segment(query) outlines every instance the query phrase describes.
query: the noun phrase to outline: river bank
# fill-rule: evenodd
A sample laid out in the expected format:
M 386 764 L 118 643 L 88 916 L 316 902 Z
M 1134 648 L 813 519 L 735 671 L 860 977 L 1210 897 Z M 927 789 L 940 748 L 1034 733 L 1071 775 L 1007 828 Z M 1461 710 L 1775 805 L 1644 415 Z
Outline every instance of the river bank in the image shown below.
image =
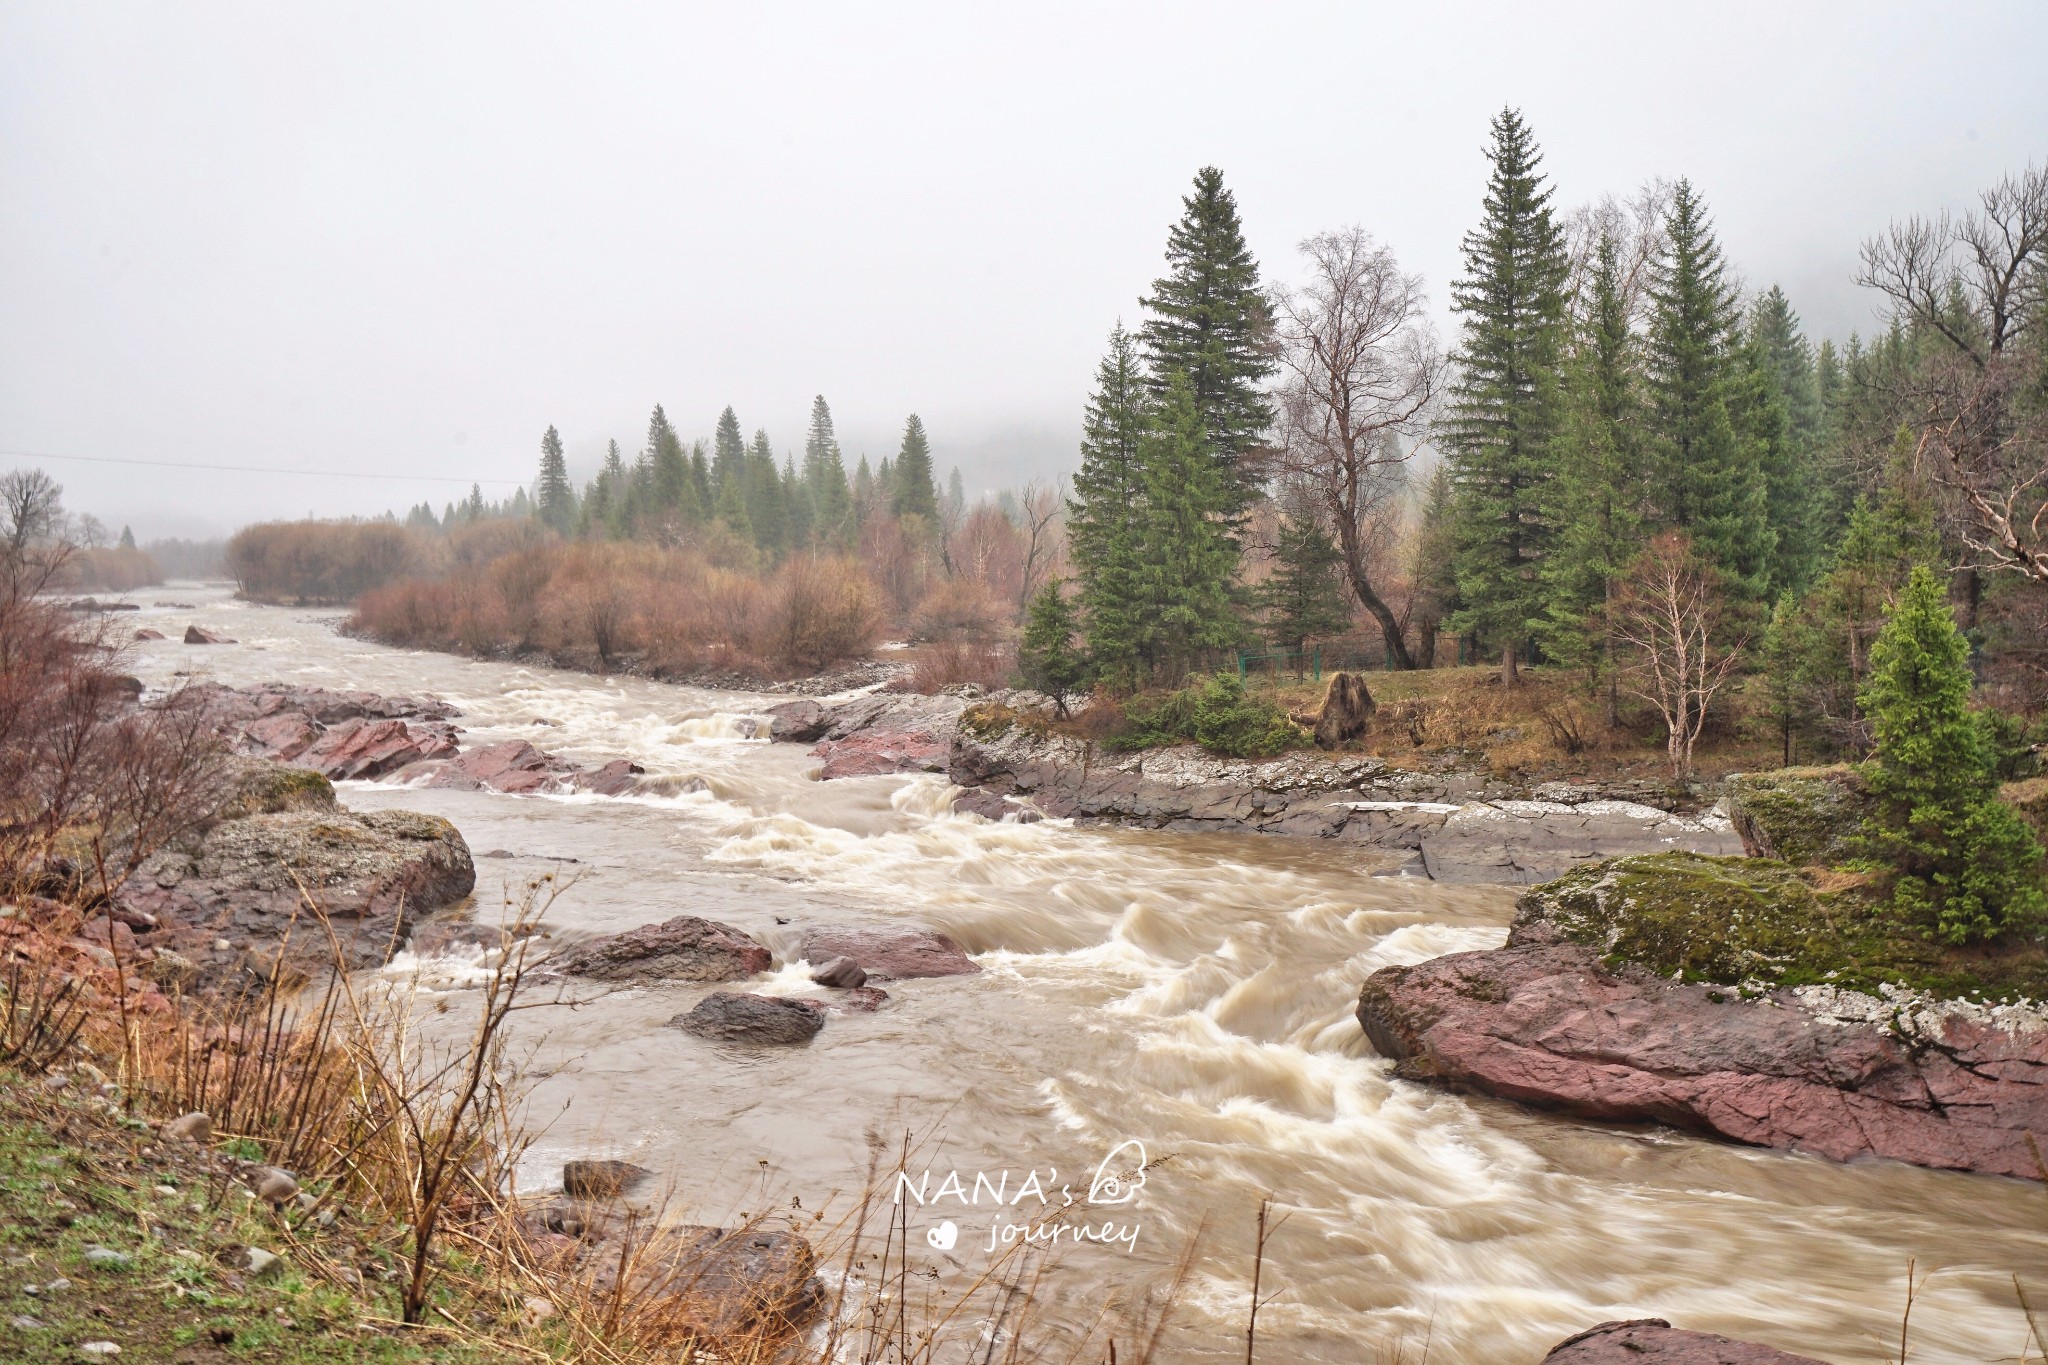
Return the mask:
M 241 687 L 272 681 L 443 698 L 460 710 L 465 750 L 522 740 L 589 770 L 626 759 L 646 769 L 634 793 L 509 794 L 344 779 L 338 796 L 355 810 L 414 809 L 451 820 L 477 855 L 477 919 L 492 920 L 504 885 L 551 872 L 579 878 L 551 919 L 564 947 L 691 913 L 737 927 L 787 963 L 801 959 L 805 930 L 830 923 L 931 926 L 956 940 L 982 971 L 891 986 L 883 1010 L 834 1017 L 809 1045 L 746 1053 L 666 1027 L 719 987 L 672 982 L 608 991 L 574 1011 L 525 1017 L 521 1041 L 534 1043 L 532 1112 L 547 1124 L 529 1176 L 545 1189 L 569 1158 L 616 1155 L 661 1173 L 694 1220 L 716 1223 L 800 1196 L 807 1211 L 858 1185 L 871 1133 L 935 1133 L 934 1173 L 1058 1168 L 1088 1173 L 1126 1137 L 1175 1157 L 1146 1186 L 1135 1249 L 1078 1252 L 1043 1282 L 1043 1316 L 1059 1332 L 1096 1318 L 1106 1293 L 1161 1283 L 1186 1232 L 1213 1214 L 1175 1360 L 1240 1360 L 1252 1209 L 1273 1190 L 1292 1214 L 1268 1250 L 1266 1282 L 1285 1291 L 1260 1321 L 1261 1357 L 1331 1363 L 1429 1338 L 1438 1361 L 1530 1360 L 1596 1321 L 1650 1316 L 1837 1361 L 1865 1359 L 1868 1336 L 1897 1321 L 1906 1259 L 1944 1266 L 1915 1305 L 1915 1359 L 1966 1361 L 2009 1355 L 2021 1331 L 2008 1273 L 2048 1260 L 2047 1219 L 2009 1183 L 1885 1164 L 1848 1166 L 1713 1143 L 1653 1127 L 1603 1127 L 1431 1089 L 1390 1075 L 1353 1017 L 1359 983 L 1378 968 L 1501 944 L 1512 914 L 1513 887 L 1368 875 L 1406 856 L 1333 840 L 1158 831 L 1054 817 L 1030 825 L 958 814 L 944 773 L 880 774 L 817 783 L 809 746 L 749 737 L 778 697 L 716 693 L 393 650 L 336 637 L 319 616 L 202 601 L 198 613 L 147 612 L 171 639 L 142 646 L 134 670 L 154 687 L 194 668 Z M 987 1204 L 964 1213 L 951 1257 L 924 1250 L 943 1287 L 971 1279 L 994 1220 Z M 398 963 L 460 1007 L 473 961 L 457 953 Z M 780 970 L 744 985 L 755 993 L 823 997 Z M 193 616 L 242 644 L 183 647 L 176 639 Z M 936 1219 L 928 1210 L 911 1219 L 913 1244 Z

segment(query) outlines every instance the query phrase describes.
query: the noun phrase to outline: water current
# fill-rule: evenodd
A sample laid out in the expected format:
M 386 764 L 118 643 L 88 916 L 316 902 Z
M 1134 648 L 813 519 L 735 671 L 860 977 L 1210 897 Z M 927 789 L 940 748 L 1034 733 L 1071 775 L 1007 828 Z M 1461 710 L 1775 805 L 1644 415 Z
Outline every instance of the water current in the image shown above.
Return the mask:
M 1163 1283 L 1191 1232 L 1208 1222 L 1166 1360 L 1241 1360 L 1255 1211 L 1266 1194 L 1284 1217 L 1265 1252 L 1259 1359 L 1303 1363 L 1427 1357 L 1447 1364 L 1538 1360 L 1552 1342 L 1604 1319 L 1651 1316 L 1843 1362 L 1877 1361 L 1895 1346 L 1909 1260 L 1930 1275 L 1913 1309 L 1914 1361 L 1985 1362 L 2018 1358 L 2026 1330 L 2012 1293 L 2017 1272 L 2048 1298 L 2048 1191 L 2012 1181 L 1748 1150 L 1660 1130 L 1590 1125 L 1392 1079 L 1352 1016 L 1359 982 L 1377 967 L 1501 942 L 1515 892 L 1368 875 L 1367 855 L 1315 841 L 992 823 L 950 811 L 950 788 L 935 775 L 817 781 L 804 748 L 747 738 L 768 698 L 396 650 L 337 635 L 333 615 L 233 603 L 221 588 L 140 591 L 194 605 L 122 616 L 172 637 L 137 647 L 130 666 L 154 686 L 181 675 L 440 695 L 462 708 L 465 745 L 515 737 L 580 760 L 636 759 L 653 789 L 632 797 L 524 797 L 343 783 L 348 805 L 428 809 L 456 823 L 479 858 L 479 915 L 549 871 L 574 878 L 548 919 L 564 941 L 690 913 L 737 925 L 789 960 L 807 924 L 902 924 L 943 929 L 977 958 L 980 975 L 895 983 L 879 1013 L 836 1015 L 809 1047 L 753 1049 L 715 1045 L 663 1026 L 706 988 L 651 986 L 522 1017 L 539 1138 L 527 1167 L 539 1185 L 569 1156 L 622 1156 L 660 1171 L 694 1222 L 845 1204 L 866 1178 L 874 1148 L 914 1134 L 933 1181 L 1065 1184 L 1080 1197 L 1111 1150 L 1134 1138 L 1158 1165 L 1134 1198 L 1091 1219 L 1132 1237 L 1065 1248 L 1040 1283 L 1033 1316 L 1054 1342 Z M 989 1237 L 1021 1216 L 983 1191 L 978 1204 L 938 1198 L 910 1215 L 911 1237 L 951 1220 L 959 1238 L 948 1252 L 912 1244 L 937 1285 L 965 1285 L 990 1264 Z M 220 628 L 240 643 L 207 649 L 178 643 L 188 620 Z M 825 994 L 787 966 L 749 989 Z M 430 981 L 459 994 L 462 962 L 425 963 Z

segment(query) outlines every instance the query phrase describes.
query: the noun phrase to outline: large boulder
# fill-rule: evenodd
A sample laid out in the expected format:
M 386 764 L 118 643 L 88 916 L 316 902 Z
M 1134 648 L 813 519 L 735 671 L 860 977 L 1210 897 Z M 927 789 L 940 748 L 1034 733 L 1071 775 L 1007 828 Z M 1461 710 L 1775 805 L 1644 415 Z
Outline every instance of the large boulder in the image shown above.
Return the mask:
M 1824 986 L 1772 990 L 1752 998 L 1729 986 L 1681 983 L 1634 965 L 1605 965 L 1594 948 L 1566 943 L 1461 953 L 1375 972 L 1363 986 L 1356 1016 L 1375 1047 L 1405 1078 L 1438 1082 L 1598 1120 L 1663 1123 L 1761 1146 L 1806 1152 L 1841 1161 L 1874 1155 L 1937 1168 L 2044 1179 L 2025 1139 L 2048 1130 L 2048 1015 L 2033 1008 L 1977 1006 L 1891 991 L 1871 996 Z
M 749 993 L 720 991 L 709 994 L 689 1011 L 670 1019 L 669 1026 L 715 1041 L 786 1045 L 808 1043 L 825 1025 L 822 1005 L 796 998 L 763 996 Z
M 769 735 L 772 740 L 786 742 L 810 742 L 821 738 L 833 722 L 833 712 L 823 704 L 811 698 L 803 698 L 767 708 L 764 714 L 770 719 Z
M 188 645 L 221 645 L 237 643 L 234 639 L 205 628 L 193 624 L 188 626 L 182 641 Z
M 303 975 L 330 963 L 331 949 L 308 901 L 330 918 L 348 966 L 377 965 L 403 944 L 418 919 L 465 899 L 476 882 L 469 850 L 454 825 L 439 817 L 401 810 L 354 812 L 319 805 L 316 788 L 288 782 L 286 790 L 313 791 L 309 806 L 227 820 L 205 832 L 195 845 L 162 851 L 145 862 L 117 893 L 118 902 L 132 912 L 149 915 L 161 926 L 150 942 L 206 965 L 263 968 L 265 963 Z M 224 964 L 218 942 L 230 944 Z
M 345 722 L 325 732 L 295 756 L 295 761 L 337 780 L 374 778 L 422 761 L 454 756 L 457 747 L 452 737 L 438 729 L 412 724 L 400 719 L 362 720 Z
M 770 737 L 805 735 L 818 738 L 812 754 L 825 759 L 819 780 L 915 771 L 944 772 L 948 768 L 953 739 L 966 703 L 959 696 L 880 693 L 828 708 L 820 717 L 798 702 L 771 710 Z
M 1674 1329 L 1663 1319 L 1606 1322 L 1559 1342 L 1544 1359 L 1547 1365 L 1827 1365 L 1815 1358 L 1787 1353 L 1762 1344 L 1740 1341 L 1713 1334 Z
M 1859 770 L 1845 764 L 1831 767 L 1792 768 L 1731 776 L 1725 784 L 1725 802 L 1734 828 L 1749 856 L 1781 860 L 1796 866 L 1838 864 L 1855 856 L 1853 842 L 1872 804 Z
M 551 972 L 609 981 L 673 980 L 706 983 L 740 980 L 768 970 L 773 961 L 770 951 L 743 932 L 728 925 L 693 916 L 678 916 L 666 921 L 584 943 L 556 956 L 548 965 Z
M 448 759 L 425 785 L 433 789 L 488 790 L 514 794 L 564 789 L 572 783 L 576 765 L 537 749 L 527 741 L 514 739 L 484 746 Z
M 891 732 L 871 732 L 839 740 L 821 740 L 811 752 L 825 760 L 817 776 L 822 780 L 912 772 L 946 772 L 952 744 L 949 737 Z
M 867 979 L 884 981 L 971 974 L 981 970 L 949 936 L 936 931 L 913 928 L 881 928 L 858 926 L 827 926 L 805 931 L 800 941 L 800 955 L 810 963 L 821 964 L 840 957 L 862 968 Z

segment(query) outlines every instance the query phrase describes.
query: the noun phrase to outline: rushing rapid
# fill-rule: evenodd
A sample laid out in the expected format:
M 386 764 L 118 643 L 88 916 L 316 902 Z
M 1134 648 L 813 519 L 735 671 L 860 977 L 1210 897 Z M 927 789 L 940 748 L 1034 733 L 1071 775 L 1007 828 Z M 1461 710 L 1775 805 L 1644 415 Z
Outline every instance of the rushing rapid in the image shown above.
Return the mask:
M 1117 1144 L 1136 1139 L 1162 1164 L 1113 1220 L 1133 1237 L 1068 1247 L 1039 1289 L 1035 1317 L 1054 1336 L 1081 1332 L 1113 1293 L 1131 1299 L 1164 1280 L 1197 1225 L 1208 1225 L 1167 1359 L 1242 1359 L 1255 1211 L 1265 1194 L 1286 1217 L 1265 1251 L 1260 1358 L 1308 1363 L 1427 1357 L 1442 1362 L 1536 1361 L 1559 1338 L 1605 1319 L 1652 1316 L 1844 1362 L 1877 1358 L 1897 1335 L 1909 1260 L 1929 1277 L 1913 1306 L 1914 1360 L 1986 1362 L 2017 1357 L 2025 1335 L 2011 1276 L 2048 1276 L 2048 1190 L 2011 1181 L 1740 1149 L 1666 1132 L 1593 1126 L 1393 1080 L 1352 1017 L 1359 983 L 1377 967 L 1501 942 L 1514 893 L 1369 875 L 1364 856 L 1314 841 L 997 824 L 950 812 L 950 789 L 936 776 L 815 781 L 804 750 L 752 738 L 765 698 L 392 650 L 336 635 L 332 617 L 231 603 L 218 591 L 174 590 L 197 609 L 139 612 L 173 638 L 136 646 L 132 667 L 159 687 L 189 669 L 238 685 L 269 680 L 442 696 L 462 708 L 466 744 L 516 737 L 584 762 L 630 757 L 648 769 L 648 789 L 631 797 L 522 797 L 346 783 L 348 804 L 425 808 L 455 821 L 478 857 L 480 915 L 539 873 L 571 873 L 549 923 L 566 940 L 690 913 L 734 924 L 790 960 L 805 925 L 894 922 L 945 930 L 978 959 L 981 975 L 893 983 L 879 1013 L 835 1015 L 809 1047 L 725 1048 L 666 1027 L 704 988 L 651 986 L 526 1016 L 536 1184 L 569 1156 L 623 1156 L 663 1172 L 697 1221 L 846 1201 L 867 1179 L 874 1150 L 913 1134 L 934 1182 L 1046 1173 L 1081 1193 Z M 928 1252 L 942 1283 L 965 1283 L 987 1266 L 1008 1212 L 985 1195 L 976 1203 L 937 1198 L 910 1216 L 913 1237 L 944 1219 L 959 1225 L 956 1246 Z M 176 642 L 187 620 L 223 626 L 240 644 L 206 649 Z M 800 968 L 785 967 L 747 989 L 822 996 Z M 453 992 L 475 971 L 460 959 L 419 965 Z

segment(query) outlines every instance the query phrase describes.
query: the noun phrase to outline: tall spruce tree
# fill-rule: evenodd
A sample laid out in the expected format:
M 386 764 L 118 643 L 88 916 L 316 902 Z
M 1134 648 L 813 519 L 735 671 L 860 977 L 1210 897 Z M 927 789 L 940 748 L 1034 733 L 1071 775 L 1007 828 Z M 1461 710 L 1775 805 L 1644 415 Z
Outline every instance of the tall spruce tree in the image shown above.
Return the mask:
M 1757 447 L 1764 474 L 1768 518 L 1774 537 L 1771 578 L 1775 591 L 1803 591 L 1814 573 L 1823 548 L 1816 463 L 1824 434 L 1812 350 L 1800 330 L 1799 320 L 1782 290 L 1774 285 L 1751 308 L 1742 351 L 1745 430 Z
M 1452 286 L 1453 308 L 1464 324 L 1446 434 L 1459 496 L 1456 562 L 1461 603 L 1453 628 L 1474 633 L 1500 651 L 1504 679 L 1513 679 L 1515 656 L 1540 628 L 1545 613 L 1541 566 L 1555 544 L 1556 530 L 1545 515 L 1560 418 L 1560 367 L 1565 350 L 1568 260 L 1535 140 L 1517 111 L 1505 108 L 1492 122 L 1491 168 L 1480 225 L 1463 239 L 1464 273 Z
M 925 518 L 930 527 L 936 529 L 940 521 L 933 461 L 924 425 L 918 415 L 911 414 L 907 419 L 898 456 L 894 466 L 891 493 L 893 509 L 898 516 L 915 515 Z
M 852 522 L 852 496 L 830 409 L 822 394 L 814 398 L 806 440 L 803 474 L 810 509 L 812 537 L 824 545 L 835 547 L 847 540 Z
M 800 549 L 810 544 L 814 516 L 808 487 L 796 467 L 793 455 L 786 455 L 781 475 L 781 479 L 788 526 L 788 547 L 793 550 Z
M 757 545 L 772 558 L 779 558 L 789 547 L 789 520 L 780 477 L 766 430 L 756 430 L 746 458 L 746 500 L 748 517 Z
M 1134 339 L 1119 323 L 1112 331 L 1085 414 L 1080 464 L 1067 505 L 1067 545 L 1079 579 L 1089 650 L 1106 677 L 1120 688 L 1135 685 L 1138 640 L 1136 553 L 1144 486 L 1142 462 L 1149 398 Z
M 1652 272 L 1648 359 L 1652 443 L 1662 523 L 1687 532 L 1701 558 L 1713 567 L 1737 601 L 1760 605 L 1768 601 L 1774 539 L 1769 522 L 1768 490 L 1756 440 L 1738 427 L 1730 405 L 1738 399 L 1734 383 L 1736 306 L 1721 253 L 1703 204 L 1688 180 L 1679 181 L 1665 219 L 1666 248 Z
M 1207 652 L 1234 643 L 1239 633 L 1231 591 L 1239 553 L 1224 516 L 1228 505 L 1227 471 L 1211 449 L 1203 413 L 1187 375 L 1176 373 L 1155 409 L 1141 444 L 1143 502 L 1137 544 L 1135 619 L 1139 657 L 1153 676 L 1176 682 Z
M 746 475 L 746 445 L 734 409 L 727 405 L 718 419 L 714 432 L 711 480 L 714 503 L 722 509 L 728 496 L 728 487 L 733 486 L 737 490 L 733 495 L 744 500 Z
M 551 424 L 544 434 L 541 446 L 541 457 L 534 499 L 539 521 L 566 537 L 574 528 L 576 511 L 574 490 L 569 478 L 563 445 L 556 428 Z
M 647 471 L 647 507 L 643 510 L 655 528 L 671 522 L 687 525 L 703 519 L 706 509 L 690 476 L 690 467 L 680 438 L 661 406 L 657 405 L 650 419 L 647 448 L 643 458 Z
M 1540 637 L 1552 657 L 1606 676 L 1610 722 L 1618 713 L 1618 685 L 1608 611 L 1624 570 L 1642 549 L 1642 512 L 1646 499 L 1641 428 L 1643 413 L 1639 351 L 1623 287 L 1620 244 L 1611 233 L 1598 238 L 1581 308 L 1581 323 L 1566 370 L 1564 413 L 1556 444 L 1556 477 L 1549 488 L 1546 517 L 1557 530 L 1557 541 L 1541 567 L 1546 616 Z
M 1301 654 L 1309 639 L 1339 635 L 1351 625 L 1349 602 L 1340 568 L 1342 554 L 1302 499 L 1281 519 L 1273 551 L 1274 570 L 1258 592 L 1258 602 L 1266 611 L 1266 634 L 1276 644 Z
M 1163 396 L 1176 373 L 1186 375 L 1201 424 L 1204 443 L 1223 471 L 1222 494 L 1226 510 L 1235 518 L 1257 496 L 1258 474 L 1247 462 L 1274 417 L 1264 386 L 1275 368 L 1266 346 L 1272 327 L 1272 310 L 1260 284 L 1257 262 L 1246 247 L 1234 194 L 1225 188 L 1219 169 L 1206 167 L 1198 171 L 1181 218 L 1169 231 L 1166 274 L 1154 282 L 1140 336 L 1154 393 Z

